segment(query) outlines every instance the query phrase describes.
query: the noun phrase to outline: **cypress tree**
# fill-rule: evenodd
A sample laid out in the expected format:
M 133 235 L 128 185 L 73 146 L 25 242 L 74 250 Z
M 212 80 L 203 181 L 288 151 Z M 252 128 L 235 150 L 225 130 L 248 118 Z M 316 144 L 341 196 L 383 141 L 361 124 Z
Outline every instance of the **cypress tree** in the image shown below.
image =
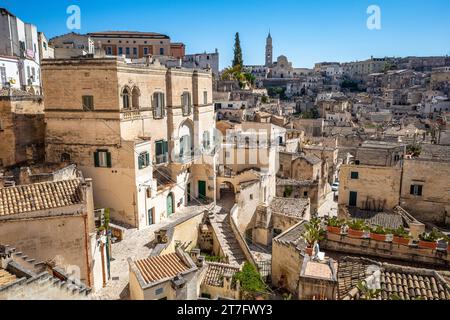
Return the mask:
M 237 67 L 237 65 L 239 69 L 241 69 L 243 65 L 243 60 L 241 47 L 240 42 L 239 33 L 237 32 L 235 36 L 235 40 L 234 53 L 233 67 Z

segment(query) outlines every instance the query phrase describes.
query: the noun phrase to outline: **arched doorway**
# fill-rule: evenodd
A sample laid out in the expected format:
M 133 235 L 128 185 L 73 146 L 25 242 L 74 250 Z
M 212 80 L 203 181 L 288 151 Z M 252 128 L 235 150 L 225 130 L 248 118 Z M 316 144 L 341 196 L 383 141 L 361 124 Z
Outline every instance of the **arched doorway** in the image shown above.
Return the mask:
M 220 186 L 220 199 L 231 198 L 231 197 L 234 198 L 235 196 L 235 190 L 234 186 L 231 182 L 225 181 Z
M 187 160 L 191 158 L 192 158 L 192 154 L 194 145 L 194 127 L 192 122 L 190 121 L 184 121 L 180 127 L 179 130 L 178 135 L 180 140 L 179 141 L 179 158 L 183 160 Z
M 175 208 L 174 197 L 173 193 L 170 193 L 167 198 L 167 205 L 166 203 L 167 209 L 167 217 L 169 217 L 175 213 Z

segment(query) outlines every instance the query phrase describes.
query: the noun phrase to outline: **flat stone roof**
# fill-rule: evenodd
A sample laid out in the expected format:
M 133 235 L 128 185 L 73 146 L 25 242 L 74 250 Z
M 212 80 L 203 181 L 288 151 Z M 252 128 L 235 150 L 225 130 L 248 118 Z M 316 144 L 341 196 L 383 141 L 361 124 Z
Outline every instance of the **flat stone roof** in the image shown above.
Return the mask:
M 309 199 L 305 198 L 273 198 L 270 204 L 270 208 L 273 213 L 293 217 L 302 218 L 305 216 L 306 210 L 309 207 L 310 203 Z

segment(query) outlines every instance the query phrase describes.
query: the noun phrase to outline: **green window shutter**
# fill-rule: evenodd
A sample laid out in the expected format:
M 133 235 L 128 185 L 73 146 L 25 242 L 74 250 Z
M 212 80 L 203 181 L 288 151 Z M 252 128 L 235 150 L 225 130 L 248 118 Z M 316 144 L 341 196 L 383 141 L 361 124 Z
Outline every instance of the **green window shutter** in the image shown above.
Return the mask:
M 148 152 L 146 152 L 145 157 L 147 167 L 150 163 L 150 156 Z
M 111 153 L 109 152 L 107 152 L 107 166 L 108 168 L 112 168 L 112 164 Z
M 99 157 L 99 153 L 98 152 L 94 152 L 94 159 L 95 167 L 99 167 L 100 165 Z
M 168 152 L 168 141 L 163 141 L 163 154 L 167 154 Z
M 422 191 L 423 187 L 424 186 L 420 185 L 418 187 L 418 196 L 422 196 Z

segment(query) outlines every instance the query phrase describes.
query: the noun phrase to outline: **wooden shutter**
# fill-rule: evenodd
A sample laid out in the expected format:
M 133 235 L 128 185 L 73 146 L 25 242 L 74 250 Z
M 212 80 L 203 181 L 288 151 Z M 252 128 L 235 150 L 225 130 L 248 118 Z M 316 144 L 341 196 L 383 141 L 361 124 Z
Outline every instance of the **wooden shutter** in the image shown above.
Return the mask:
M 110 168 L 112 167 L 112 164 L 111 153 L 109 152 L 106 153 L 107 157 L 107 167 Z
M 422 196 L 422 192 L 423 186 L 421 185 L 416 186 L 418 187 L 418 194 L 416 195 L 421 196 Z
M 99 154 L 99 152 L 97 151 L 95 152 L 94 153 L 94 159 L 95 167 L 100 167 Z

